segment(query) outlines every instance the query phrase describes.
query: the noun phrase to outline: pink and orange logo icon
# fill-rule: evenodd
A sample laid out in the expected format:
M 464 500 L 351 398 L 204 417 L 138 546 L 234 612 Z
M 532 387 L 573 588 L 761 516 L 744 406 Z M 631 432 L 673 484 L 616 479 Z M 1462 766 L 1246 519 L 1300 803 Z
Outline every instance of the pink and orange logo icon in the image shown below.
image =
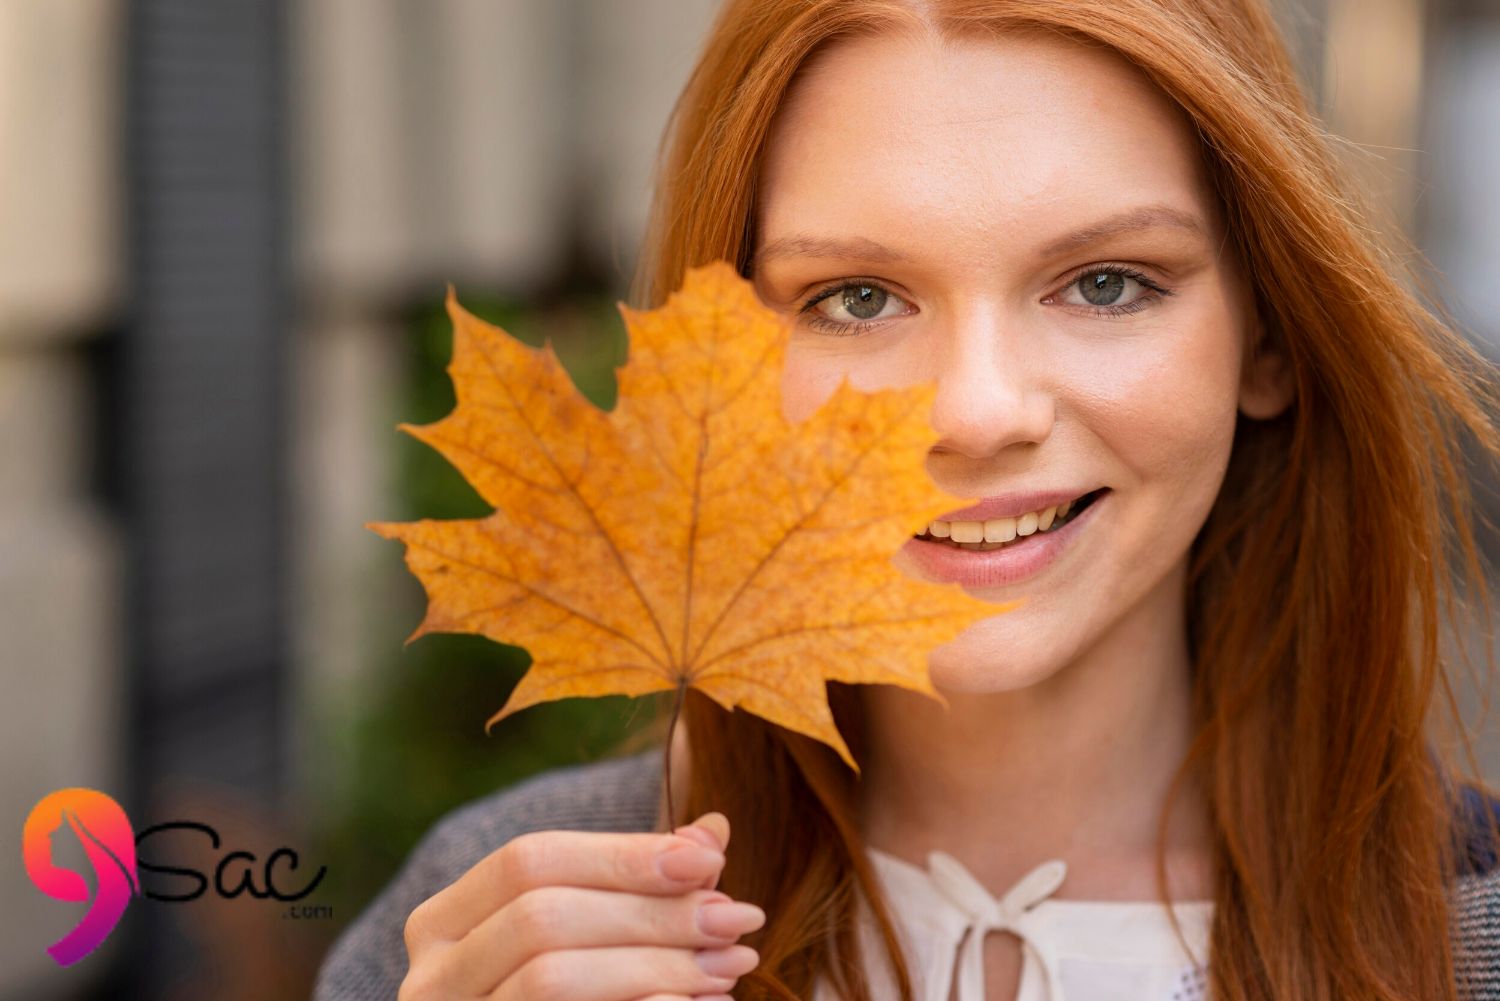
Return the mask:
M 54 899 L 72 902 L 89 901 L 89 887 L 82 874 L 55 864 L 52 858 L 52 836 L 67 825 L 78 838 L 96 875 L 97 891 L 87 912 L 73 930 L 45 950 L 62 966 L 71 965 L 97 948 L 116 926 L 132 896 L 140 892 L 134 832 L 124 810 L 109 796 L 91 788 L 75 787 L 52 791 L 33 808 L 25 821 L 22 846 L 24 862 L 29 877 L 39 890 Z

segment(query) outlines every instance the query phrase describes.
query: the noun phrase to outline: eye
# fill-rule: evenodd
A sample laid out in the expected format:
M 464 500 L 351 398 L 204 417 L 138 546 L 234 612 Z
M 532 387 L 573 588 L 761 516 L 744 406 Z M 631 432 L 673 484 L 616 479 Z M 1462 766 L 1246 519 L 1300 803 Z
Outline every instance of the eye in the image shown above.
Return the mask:
M 1076 291 L 1078 299 L 1065 298 L 1065 304 L 1079 306 L 1097 313 L 1112 315 L 1136 312 L 1174 293 L 1135 270 L 1121 265 L 1107 264 L 1091 266 L 1074 277 L 1063 289 L 1063 295 Z
M 807 316 L 808 324 L 814 328 L 845 335 L 857 333 L 878 321 L 909 312 L 900 308 L 906 301 L 877 282 L 856 280 L 843 282 L 816 293 L 802 306 L 801 313 Z

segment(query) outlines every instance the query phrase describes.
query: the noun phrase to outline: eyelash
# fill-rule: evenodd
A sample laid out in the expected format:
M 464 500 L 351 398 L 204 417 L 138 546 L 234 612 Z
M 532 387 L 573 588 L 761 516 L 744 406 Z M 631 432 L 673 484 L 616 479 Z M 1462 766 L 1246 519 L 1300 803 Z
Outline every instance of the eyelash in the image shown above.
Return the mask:
M 1124 305 L 1092 306 L 1083 307 L 1098 315 L 1115 317 L 1134 313 L 1176 293 L 1154 281 L 1135 269 L 1116 264 L 1102 264 L 1089 266 L 1074 273 L 1070 279 L 1061 286 L 1061 291 L 1066 291 L 1084 277 L 1100 273 L 1117 274 L 1137 281 L 1155 294 L 1142 296 Z M 855 336 L 870 328 L 883 324 L 887 320 L 867 320 L 852 322 L 841 322 L 830 319 L 813 310 L 817 304 L 832 295 L 848 288 L 869 287 L 878 288 L 890 295 L 896 294 L 883 284 L 873 280 L 854 279 L 844 280 L 820 290 L 805 302 L 798 313 L 807 316 L 807 322 L 811 327 L 839 336 Z

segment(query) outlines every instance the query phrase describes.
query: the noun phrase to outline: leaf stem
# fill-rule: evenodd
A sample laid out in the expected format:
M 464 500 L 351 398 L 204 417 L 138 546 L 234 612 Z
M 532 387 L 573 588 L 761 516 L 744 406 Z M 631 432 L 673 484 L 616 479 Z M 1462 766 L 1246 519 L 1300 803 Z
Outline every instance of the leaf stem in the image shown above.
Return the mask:
M 680 677 L 678 681 L 673 704 L 673 709 L 666 736 L 664 748 L 664 775 L 666 786 L 665 790 L 667 806 L 668 833 L 675 829 L 677 821 L 672 788 L 672 750 L 674 733 L 679 720 L 687 688 L 687 677 Z

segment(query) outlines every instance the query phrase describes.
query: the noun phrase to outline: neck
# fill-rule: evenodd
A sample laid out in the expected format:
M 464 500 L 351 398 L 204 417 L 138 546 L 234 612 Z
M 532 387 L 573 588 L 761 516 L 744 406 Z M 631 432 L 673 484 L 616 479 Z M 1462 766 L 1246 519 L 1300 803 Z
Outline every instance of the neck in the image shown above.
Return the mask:
M 981 694 L 944 692 L 950 706 L 893 685 L 862 688 L 870 744 L 860 779 L 861 821 L 868 844 L 922 865 L 932 849 L 953 854 L 992 890 L 1001 891 L 1040 862 L 1059 857 L 1069 864 L 1069 877 L 1058 897 L 1148 899 L 1157 896 L 1154 865 L 1160 808 L 1190 740 L 1190 681 L 1184 610 L 1185 569 L 1181 566 L 1094 645 L 1038 683 L 1019 689 Z M 1166 839 L 1169 890 L 1176 899 L 1209 898 L 1206 810 L 1190 781 L 1179 792 Z

